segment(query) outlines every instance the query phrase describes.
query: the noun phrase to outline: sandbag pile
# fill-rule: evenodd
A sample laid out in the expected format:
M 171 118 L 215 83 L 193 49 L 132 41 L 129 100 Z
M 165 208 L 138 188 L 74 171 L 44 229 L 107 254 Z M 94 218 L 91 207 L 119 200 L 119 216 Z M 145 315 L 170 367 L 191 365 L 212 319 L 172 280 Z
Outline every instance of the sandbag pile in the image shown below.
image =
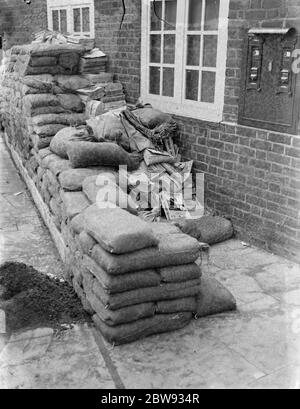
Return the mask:
M 24 160 L 31 161 L 33 165 L 30 171 L 35 172 L 37 163 L 32 159 L 39 150 L 47 147 L 56 133 L 65 127 L 71 125 L 79 125 L 85 123 L 84 105 L 79 96 L 75 94 L 76 89 L 88 85 L 88 80 L 75 75 L 78 71 L 79 60 L 84 50 L 82 46 L 71 44 L 58 45 L 44 44 L 34 44 L 27 46 L 12 47 L 10 58 L 7 62 L 3 79 L 1 84 L 0 105 L 0 118 L 2 125 L 5 129 L 9 139 L 17 151 Z
M 107 340 L 116 344 L 126 343 L 148 335 L 179 329 L 189 323 L 197 309 L 197 296 L 200 292 L 201 280 L 201 271 L 195 263 L 200 254 L 200 247 L 197 241 L 181 233 L 176 227 L 166 224 L 149 224 L 119 208 L 111 209 L 99 209 L 95 204 L 86 208 L 82 214 L 73 218 L 71 224 L 78 235 L 77 239 L 84 254 L 81 263 L 81 275 L 78 271 L 73 278 L 75 288 L 79 286 L 86 295 L 86 299 L 95 313 L 93 317 L 95 323 Z
M 22 76 L 29 75 L 51 74 L 54 75 L 60 74 L 67 75 L 71 75 L 78 74 L 79 70 L 80 57 L 84 52 L 84 48 L 78 44 L 60 44 L 38 43 L 33 43 L 33 44 L 22 46 L 13 46 L 11 52 L 11 59 L 8 67 L 11 72 L 15 72 Z
M 176 169 L 189 174 L 191 165 L 180 164 L 176 167 L 167 163 L 146 166 L 143 156 L 145 150 L 153 148 L 153 143 L 173 130 L 172 122 L 160 112 L 140 111 L 132 123 L 123 115 L 111 114 L 87 124 L 86 109 L 82 89 L 101 93 L 97 103 L 108 104 L 123 96 L 123 87 L 118 83 L 113 83 L 111 75 L 90 73 L 78 75 L 83 50 L 80 45 L 35 43 L 29 46 L 14 47 L 1 75 L 0 112 L 1 125 L 5 128 L 8 143 L 21 160 L 45 204 L 43 215 L 53 231 L 56 238 L 60 236 L 63 252 L 63 258 L 69 279 L 87 311 L 92 315 L 95 323 L 107 340 L 116 344 L 126 343 L 153 334 L 170 331 L 181 328 L 190 322 L 194 315 L 201 314 L 197 300 L 201 290 L 207 292 L 208 286 L 201 288 L 201 272 L 195 261 L 200 257 L 200 245 L 197 240 L 183 233 L 177 226 L 158 223 L 149 224 L 136 216 L 140 210 L 134 195 L 129 196 L 137 187 L 142 188 L 140 177 L 144 170 L 158 172 L 169 181 Z M 211 297 L 203 297 L 202 310 L 210 312 Z M 118 169 L 120 165 L 126 165 L 131 174 L 125 176 Z M 219 310 L 219 299 L 213 301 Z

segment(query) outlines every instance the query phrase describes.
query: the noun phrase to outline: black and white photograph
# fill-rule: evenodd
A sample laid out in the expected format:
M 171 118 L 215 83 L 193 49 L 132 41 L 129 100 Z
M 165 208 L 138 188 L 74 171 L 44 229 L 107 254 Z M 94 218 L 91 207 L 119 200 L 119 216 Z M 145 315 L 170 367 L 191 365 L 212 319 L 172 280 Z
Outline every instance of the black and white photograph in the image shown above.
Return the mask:
M 300 390 L 300 0 L 0 0 L 0 390 L 95 390 L 92 406 L 117 404 L 129 407 L 140 405 L 203 404 L 202 390 Z

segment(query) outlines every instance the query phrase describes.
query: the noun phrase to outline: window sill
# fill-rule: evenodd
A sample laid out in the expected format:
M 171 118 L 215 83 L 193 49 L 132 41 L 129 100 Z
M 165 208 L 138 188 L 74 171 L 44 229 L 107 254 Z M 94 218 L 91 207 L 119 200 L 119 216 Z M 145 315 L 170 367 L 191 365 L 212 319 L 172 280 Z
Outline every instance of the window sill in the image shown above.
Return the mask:
M 181 104 L 174 102 L 172 98 L 151 95 L 143 95 L 141 96 L 143 104 L 150 103 L 153 107 L 170 114 L 194 119 L 208 122 L 219 123 L 222 121 L 222 110 L 218 107 L 212 104 L 208 104 L 193 102 L 190 103 L 188 102 Z

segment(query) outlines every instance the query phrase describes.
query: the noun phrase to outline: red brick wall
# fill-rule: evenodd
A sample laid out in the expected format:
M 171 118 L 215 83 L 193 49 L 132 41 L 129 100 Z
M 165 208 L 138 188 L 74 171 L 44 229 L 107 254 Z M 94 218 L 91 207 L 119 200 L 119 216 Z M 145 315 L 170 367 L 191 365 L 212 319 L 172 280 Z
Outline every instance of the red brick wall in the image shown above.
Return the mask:
M 136 0 L 126 1 L 126 13 L 121 30 L 120 25 L 123 13 L 122 0 L 95 0 L 95 18 L 96 46 L 106 52 L 109 57 L 109 67 L 110 71 L 116 74 L 116 79 L 120 80 L 125 86 L 128 102 L 136 102 L 140 93 L 140 60 L 141 38 L 141 0 Z

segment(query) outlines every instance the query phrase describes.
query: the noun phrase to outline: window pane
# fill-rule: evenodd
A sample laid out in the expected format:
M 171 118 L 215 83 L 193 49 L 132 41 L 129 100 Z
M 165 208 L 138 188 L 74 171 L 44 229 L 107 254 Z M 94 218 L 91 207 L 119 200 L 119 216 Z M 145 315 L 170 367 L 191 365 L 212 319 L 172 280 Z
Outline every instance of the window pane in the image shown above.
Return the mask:
M 53 28 L 52 26 L 53 31 L 59 31 L 59 12 L 58 10 L 53 10 L 52 13 Z
M 174 95 L 174 69 L 172 68 L 164 68 L 163 71 L 163 96 L 173 97 Z
M 217 54 L 218 36 L 208 35 L 204 36 L 204 40 L 203 61 L 203 66 L 206 67 L 216 67 L 217 59 Z
M 204 29 L 207 30 L 218 30 L 219 22 L 219 10 L 220 0 L 207 0 L 206 3 L 205 21 L 205 25 Z
M 201 30 L 202 10 L 202 0 L 189 0 L 189 15 L 188 26 L 188 30 L 194 31 L 197 30 Z
M 150 94 L 154 94 L 159 95 L 160 93 L 160 68 L 156 67 L 150 67 L 150 85 L 149 90 Z
M 200 62 L 200 48 L 201 36 L 195 35 L 188 35 L 187 40 L 187 65 L 195 66 L 199 66 Z
M 60 24 L 61 30 L 59 30 L 63 33 L 67 33 L 67 11 L 65 10 L 60 10 Z
M 164 29 L 167 30 L 176 30 L 177 9 L 177 0 L 166 0 L 165 7 L 165 25 Z
M 160 63 L 161 61 L 161 35 L 151 35 L 150 38 L 150 62 L 155 63 Z
M 203 102 L 214 103 L 215 97 L 215 88 L 216 74 L 213 72 L 207 72 L 203 71 L 202 74 L 202 78 L 201 97 L 201 101 Z
M 186 99 L 191 100 L 198 101 L 198 96 L 199 76 L 199 71 L 193 70 L 187 70 L 186 73 Z
M 162 20 L 161 22 L 162 16 L 162 1 L 158 1 L 156 0 L 155 3 L 152 0 L 151 3 L 151 30 L 155 31 L 160 30 L 161 30 L 161 28 Z
M 175 35 L 167 34 L 168 35 L 164 35 L 164 63 L 170 64 L 174 64 L 175 62 Z
M 88 7 L 84 7 L 83 9 L 82 7 L 82 28 L 83 32 L 90 32 L 90 11 Z
M 80 8 L 77 8 L 73 10 L 74 29 L 74 32 L 81 32 L 81 23 Z

